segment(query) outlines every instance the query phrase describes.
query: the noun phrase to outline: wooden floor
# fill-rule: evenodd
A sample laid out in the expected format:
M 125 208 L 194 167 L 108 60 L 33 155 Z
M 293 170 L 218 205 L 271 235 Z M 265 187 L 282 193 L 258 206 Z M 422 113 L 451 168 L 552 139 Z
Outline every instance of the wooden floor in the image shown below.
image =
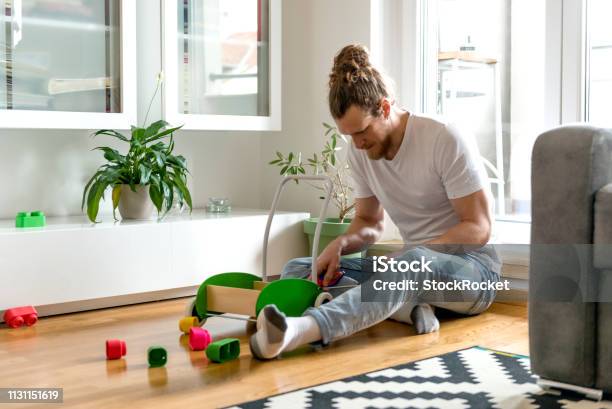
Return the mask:
M 241 338 L 241 359 L 223 364 L 209 363 L 203 352 L 190 352 L 186 338 L 178 332 L 178 320 L 182 316 L 187 299 L 160 302 L 45 318 L 31 328 L 9 329 L 3 325 L 0 329 L 0 387 L 64 387 L 64 406 L 84 408 L 92 407 L 117 408 L 221 407 L 440 354 L 475 345 L 528 355 L 526 306 L 494 304 L 487 312 L 475 317 L 447 317 L 442 320 L 441 331 L 416 337 L 411 326 L 388 321 L 318 351 L 306 347 L 273 361 L 261 362 L 253 359 L 248 348 L 246 328 L 243 322 L 217 318 L 210 319 L 206 324 L 215 339 L 233 336 Z M 104 342 L 112 337 L 127 341 L 127 356 L 123 360 L 105 361 Z M 147 368 L 146 351 L 150 345 L 162 345 L 168 350 L 168 365 L 164 368 Z M 26 408 L 27 404 L 18 404 L 17 408 Z

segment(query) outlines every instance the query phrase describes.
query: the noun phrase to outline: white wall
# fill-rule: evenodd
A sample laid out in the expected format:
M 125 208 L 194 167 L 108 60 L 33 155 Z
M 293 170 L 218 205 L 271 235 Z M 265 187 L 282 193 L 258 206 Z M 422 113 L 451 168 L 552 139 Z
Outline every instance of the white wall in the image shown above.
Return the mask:
M 14 218 L 17 211 L 42 210 L 48 215 L 81 215 L 80 207 L 82 191 L 88 179 L 103 162 L 101 153 L 90 151 L 94 146 L 108 145 L 121 148 L 109 137 L 90 138 L 91 131 L 79 130 L 0 130 L 0 219 Z M 209 196 L 226 196 L 232 199 L 234 207 L 260 207 L 260 181 L 261 167 L 259 134 L 255 132 L 211 132 L 183 131 L 176 135 L 176 152 L 186 156 L 192 177 L 190 183 L 195 206 L 203 207 Z M 143 121 L 147 105 L 154 90 L 156 74 L 161 70 L 160 42 L 160 1 L 137 0 L 138 70 L 139 124 Z M 160 118 L 161 107 L 159 94 L 149 117 L 149 121 Z M 103 210 L 107 214 L 110 210 L 108 199 Z
M 282 101 L 283 107 L 282 132 L 263 132 L 261 142 L 261 183 L 262 207 L 269 207 L 279 179 L 278 169 L 266 164 L 272 159 L 276 150 L 284 152 L 301 150 L 306 157 L 310 157 L 313 152 L 320 151 L 325 141 L 321 122 L 331 122 L 327 101 L 327 82 L 334 55 L 345 45 L 357 42 L 368 46 L 370 39 L 370 0 L 283 0 L 283 24 Z M 308 211 L 314 215 L 318 214 L 320 203 L 318 192 L 311 188 L 301 186 L 289 186 L 280 207 L 285 210 Z M 329 216 L 333 215 L 334 209 L 330 207 Z

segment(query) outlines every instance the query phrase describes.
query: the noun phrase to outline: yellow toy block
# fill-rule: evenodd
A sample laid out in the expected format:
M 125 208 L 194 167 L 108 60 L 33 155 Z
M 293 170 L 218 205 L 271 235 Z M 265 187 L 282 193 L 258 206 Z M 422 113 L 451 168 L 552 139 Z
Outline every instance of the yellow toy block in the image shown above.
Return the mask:
M 189 334 L 190 328 L 195 327 L 199 327 L 199 320 L 197 317 L 191 316 L 190 317 L 186 317 L 182 318 L 179 322 L 179 327 L 180 331 L 186 334 Z

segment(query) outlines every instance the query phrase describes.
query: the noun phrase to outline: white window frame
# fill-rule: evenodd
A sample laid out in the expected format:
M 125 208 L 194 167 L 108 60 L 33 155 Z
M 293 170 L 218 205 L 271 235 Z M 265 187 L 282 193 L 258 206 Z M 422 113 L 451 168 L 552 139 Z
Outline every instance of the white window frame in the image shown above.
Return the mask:
M 105 113 L 31 110 L 0 110 L 0 128 L 37 129 L 128 129 L 137 122 L 136 32 L 136 2 L 132 0 L 121 0 L 120 22 L 121 38 L 120 63 L 121 79 L 121 113 Z
M 562 69 L 561 82 L 561 123 L 586 122 L 587 106 L 587 67 L 587 46 L 586 25 L 587 19 L 586 0 L 563 0 L 562 13 L 562 60 L 561 65 Z
M 426 15 L 435 13 L 436 2 L 421 0 L 372 0 L 371 49 L 374 61 L 386 67 L 393 67 L 390 74 L 404 73 L 398 81 L 398 99 L 403 106 L 423 112 L 431 105 L 431 96 L 424 95 L 423 85 L 436 75 L 425 68 L 438 58 L 427 44 L 427 38 L 435 35 L 436 27 L 427 21 Z M 544 120 L 547 127 L 553 128 L 563 123 L 583 121 L 585 117 L 586 62 L 585 53 L 585 0 L 546 0 L 546 72 L 545 97 L 548 102 Z M 496 224 L 496 243 L 529 244 L 530 222 L 500 218 Z M 529 253 L 527 247 L 517 246 L 516 251 L 510 255 L 505 253 L 502 257 L 516 264 L 528 265 Z M 401 33 L 400 53 L 388 48 L 388 39 L 397 35 Z M 403 16 L 399 19 L 392 17 L 399 12 Z M 400 1 L 400 6 L 393 3 Z M 424 52 L 428 52 L 423 60 Z
M 240 130 L 263 131 L 281 131 L 281 64 L 282 58 L 281 39 L 282 33 L 281 0 L 270 0 L 269 13 L 269 68 L 270 116 L 262 116 L 184 114 L 179 112 L 178 89 L 178 43 L 176 37 L 177 29 L 177 0 L 163 0 L 163 9 L 162 13 L 163 27 L 162 42 L 164 78 L 162 98 L 164 117 L 169 123 L 183 125 L 183 129 L 200 130 Z

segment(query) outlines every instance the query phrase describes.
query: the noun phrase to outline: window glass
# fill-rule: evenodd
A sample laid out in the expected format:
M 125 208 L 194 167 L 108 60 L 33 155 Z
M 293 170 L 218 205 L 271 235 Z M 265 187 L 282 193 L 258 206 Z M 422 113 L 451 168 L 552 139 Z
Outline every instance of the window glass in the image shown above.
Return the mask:
M 88 112 L 121 112 L 120 41 L 120 0 L 5 0 L 1 17 L 2 25 L 0 32 L 0 109 L 11 110 L 34 110 Z
M 546 0 L 436 0 L 428 6 L 424 19 L 431 29 L 425 31 L 437 34 L 437 38 L 425 38 L 423 58 L 424 81 L 423 98 L 426 112 L 440 115 L 448 121 L 456 124 L 475 137 L 488 172 L 495 201 L 495 213 L 498 218 L 530 219 L 530 158 L 534 140 L 545 128 L 545 42 Z
M 179 32 L 179 112 L 189 114 L 269 116 L 269 102 L 268 0 L 181 0 L 179 4 L 178 22 Z

